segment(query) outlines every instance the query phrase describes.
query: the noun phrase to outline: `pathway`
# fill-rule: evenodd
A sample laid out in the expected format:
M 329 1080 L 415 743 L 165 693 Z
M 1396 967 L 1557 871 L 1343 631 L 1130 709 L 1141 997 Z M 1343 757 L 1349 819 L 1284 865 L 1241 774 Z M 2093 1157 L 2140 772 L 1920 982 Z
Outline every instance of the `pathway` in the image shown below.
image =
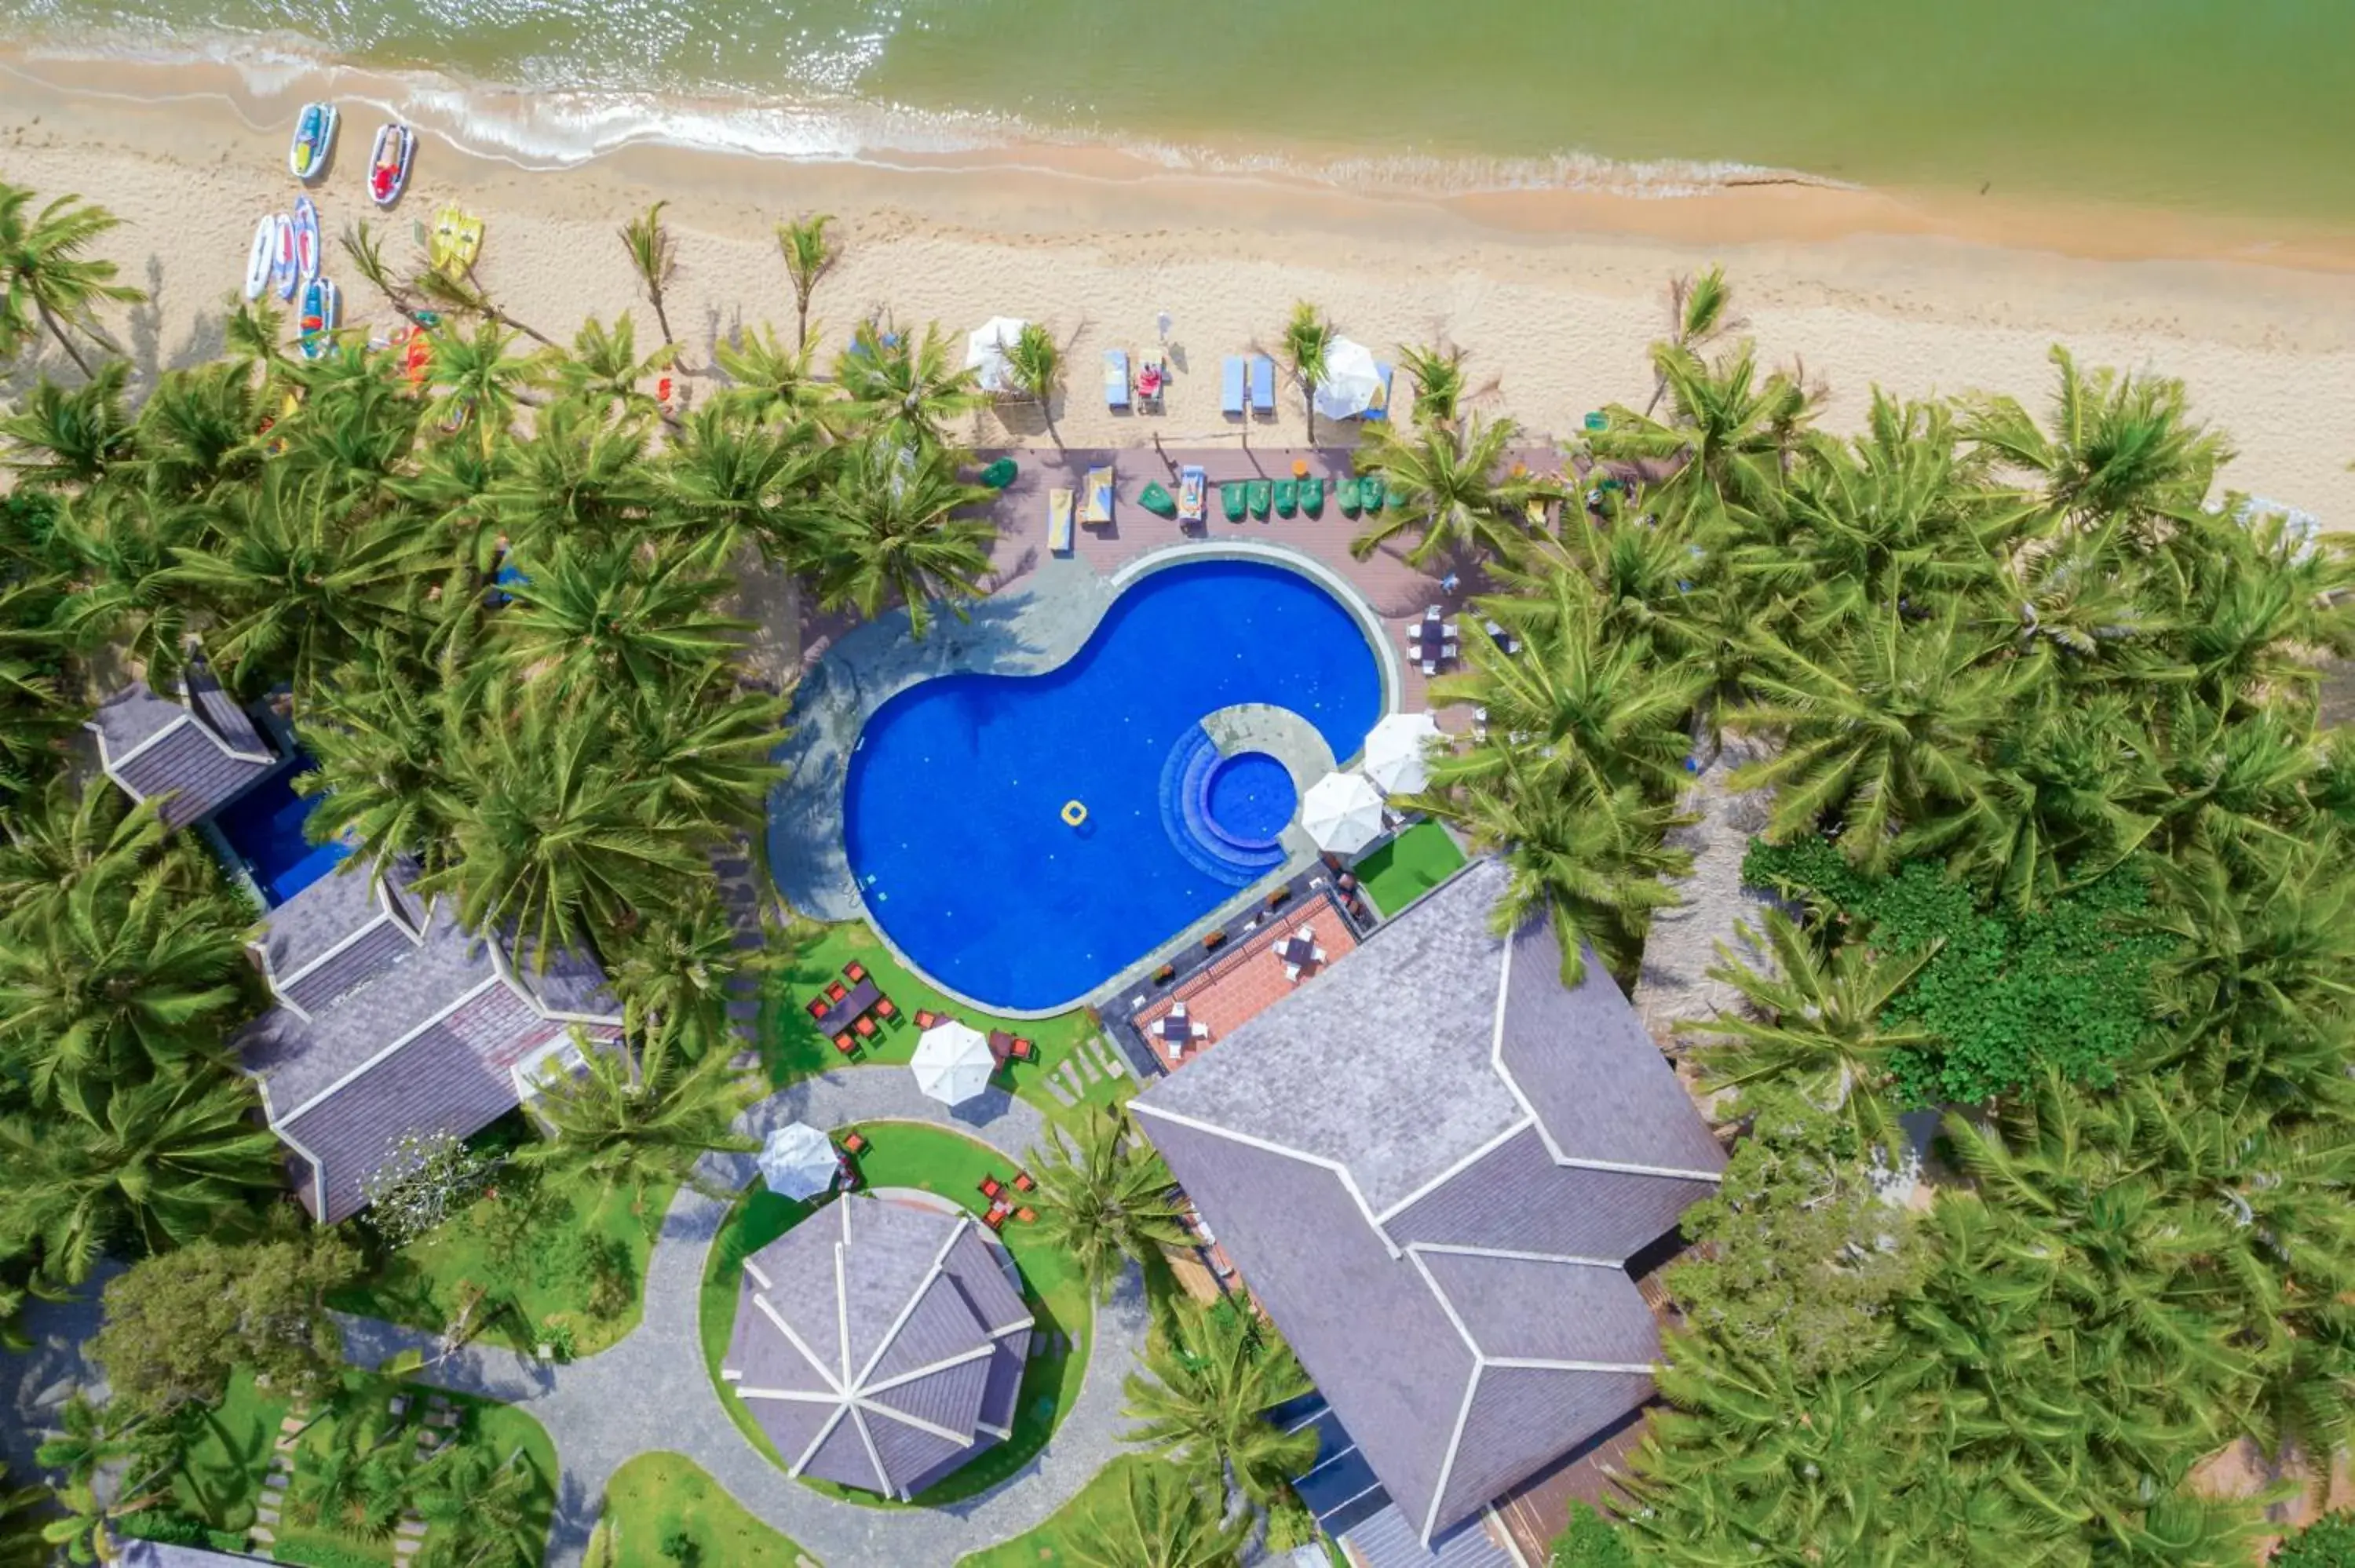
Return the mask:
M 1751 838 L 1766 826 L 1768 790 L 1733 791 L 1726 784 L 1730 774 L 1759 755 L 1756 744 L 1729 736 L 1720 749 L 1702 742 L 1695 748 L 1704 766 L 1683 803 L 1698 822 L 1671 835 L 1670 842 L 1693 853 L 1694 871 L 1676 885 L 1683 903 L 1654 915 L 1633 1001 L 1648 1031 L 1664 1044 L 1673 1044 L 1671 1031 L 1677 1020 L 1703 1021 L 1740 1008 L 1740 995 L 1732 986 L 1708 977 L 1721 944 L 1754 965 L 1764 956 L 1740 936 L 1741 924 L 1758 925 L 1767 898 L 1742 885 L 1741 869 Z
M 346 1347 L 355 1363 L 371 1367 L 401 1350 L 419 1349 L 430 1359 L 422 1381 L 514 1404 L 541 1422 L 556 1444 L 560 1475 L 547 1563 L 560 1568 L 580 1563 L 609 1477 L 639 1453 L 670 1450 L 688 1456 L 750 1510 L 832 1568 L 949 1568 L 961 1555 L 1028 1531 L 1045 1520 L 1121 1450 L 1120 1383 L 1148 1326 L 1139 1280 L 1132 1269 L 1113 1303 L 1096 1310 L 1094 1337 L 1079 1399 L 1046 1446 L 1022 1471 L 982 1495 L 941 1509 L 869 1508 L 829 1499 L 789 1478 L 752 1446 L 728 1415 L 706 1371 L 697 1317 L 707 1255 L 729 1205 L 685 1188 L 668 1211 L 646 1271 L 642 1323 L 614 1347 L 578 1361 L 549 1367 L 498 1346 L 472 1345 L 436 1363 L 433 1335 L 364 1319 L 346 1322 Z M 904 1068 L 852 1066 L 794 1084 L 748 1110 L 741 1125 L 752 1137 L 794 1118 L 823 1128 L 881 1119 L 947 1123 L 1018 1160 L 1044 1136 L 1039 1112 L 999 1090 L 954 1110 L 922 1097 Z M 751 1156 L 708 1156 L 705 1170 L 732 1189 L 751 1181 Z

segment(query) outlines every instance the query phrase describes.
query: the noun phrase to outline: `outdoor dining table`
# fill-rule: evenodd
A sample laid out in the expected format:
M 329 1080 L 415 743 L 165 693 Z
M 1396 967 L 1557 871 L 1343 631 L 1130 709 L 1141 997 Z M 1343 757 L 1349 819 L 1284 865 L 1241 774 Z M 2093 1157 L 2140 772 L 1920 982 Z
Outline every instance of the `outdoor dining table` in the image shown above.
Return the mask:
M 1295 935 L 1279 945 L 1276 950 L 1281 960 L 1288 966 L 1305 966 L 1316 960 L 1317 949 L 1312 937 Z
M 1192 1038 L 1190 1020 L 1182 1008 L 1167 1014 L 1154 1025 L 1155 1031 L 1164 1042 L 1173 1044 L 1184 1044 Z
M 1428 619 L 1413 622 L 1407 632 L 1407 641 L 1419 659 L 1432 660 L 1455 657 L 1454 629 L 1451 624 Z
M 842 999 L 815 1017 L 816 1027 L 824 1033 L 830 1036 L 846 1029 L 872 1008 L 882 997 L 879 986 L 870 978 L 860 981 Z

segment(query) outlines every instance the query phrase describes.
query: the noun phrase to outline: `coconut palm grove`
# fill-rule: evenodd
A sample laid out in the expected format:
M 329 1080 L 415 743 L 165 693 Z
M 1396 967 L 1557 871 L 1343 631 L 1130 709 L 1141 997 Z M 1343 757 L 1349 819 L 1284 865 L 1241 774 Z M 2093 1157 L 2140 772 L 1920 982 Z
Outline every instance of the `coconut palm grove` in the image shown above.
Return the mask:
M 941 1563 L 1213 1568 L 1305 1547 L 1340 1563 L 1485 1563 L 2159 1568 L 2343 1562 L 2355 1318 L 2355 743 L 2340 726 L 2355 564 L 2312 519 L 2237 490 L 2232 443 L 2170 379 L 2051 358 L 2046 386 L 1913 402 L 1876 392 L 1855 429 L 1827 428 L 1824 388 L 1735 327 L 1722 275 L 1678 281 L 1652 359 L 1558 440 L 1494 413 L 1459 351 L 1401 345 L 1389 418 L 1325 421 L 1346 547 L 1303 543 L 1326 489 L 1241 524 L 1350 605 L 1354 569 L 1396 572 L 1412 606 L 1350 611 L 1385 637 L 1446 597 L 1446 656 L 1387 653 L 1386 707 L 1427 706 L 1436 731 L 1346 850 L 1295 836 L 1079 1009 L 1006 1017 L 927 977 L 871 922 L 793 904 L 773 824 L 830 662 L 956 644 L 1018 593 L 1005 545 L 1018 470 L 1057 461 L 1069 366 L 1035 323 L 977 368 L 949 333 L 876 314 L 826 339 L 827 220 L 783 224 L 766 324 L 698 343 L 673 336 L 663 208 L 622 232 L 654 323 L 517 321 L 467 265 L 429 265 L 361 223 L 341 238 L 350 324 L 297 334 L 267 300 L 225 302 L 210 362 L 139 369 L 103 209 L 0 184 L 0 1309 L 15 1465 L 0 1485 L 0 1565 L 116 1560 L 144 1545 L 318 1564 Z M 1497 1103 L 1566 1168 L 1675 1187 L 1625 1245 L 1404 1243 L 1413 1197 L 1383 1206 L 1378 1153 L 1341 1149 L 1386 1268 L 1412 1254 L 1471 1351 L 1425 1460 L 1288 1271 L 1356 1267 L 1200 1150 L 1228 1110 L 1307 1152 L 1343 1120 L 1289 1062 L 1381 1012 L 1423 943 L 1501 961 Z M 480 1102 L 375 1076 L 443 972 L 508 1009 Z M 1580 1156 L 1583 1124 L 1514 1059 L 1522 1015 L 1616 1042 L 1581 1092 L 1677 1154 Z M 1561 1439 L 1519 1458 L 1480 1414 L 1532 1365 L 1610 1376 L 1593 1419 L 1530 1393 L 1514 1418 Z M 401 956 L 329 989 L 300 920 L 334 900 Z M 1267 344 L 1312 419 L 1343 339 L 1305 303 Z M 1442 1277 L 1481 1252 L 1604 1266 L 1609 1291 Z M 133 757 L 193 725 L 247 778 L 143 784 Z M 1232 534 L 1214 493 L 1199 536 L 1126 502 L 1119 532 L 1206 554 Z M 1713 952 L 1685 1001 L 1652 1002 L 1677 922 Z M 1348 1050 L 1402 1051 L 1445 1010 L 1420 992 Z M 1604 1201 L 1523 1196 L 1515 1224 L 1569 1235 Z M 1428 1346 L 1377 1321 L 1379 1354 L 1404 1387 Z M 256 851 L 237 800 L 275 800 L 279 851 Z M 1410 1090 L 1368 1127 L 1447 1120 Z M 1491 1094 L 1487 1011 L 1466 1070 Z M 983 438 L 1041 414 L 1036 442 Z

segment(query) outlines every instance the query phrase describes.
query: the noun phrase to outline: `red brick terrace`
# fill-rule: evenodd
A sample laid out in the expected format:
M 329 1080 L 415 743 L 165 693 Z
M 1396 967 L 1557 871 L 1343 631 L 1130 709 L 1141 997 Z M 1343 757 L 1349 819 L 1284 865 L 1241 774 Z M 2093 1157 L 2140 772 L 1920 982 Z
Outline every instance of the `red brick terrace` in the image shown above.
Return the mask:
M 1297 909 L 1285 908 L 1262 914 L 1257 929 L 1231 944 L 1234 950 L 1167 990 L 1132 1014 L 1132 1022 L 1167 1067 L 1176 1071 L 1300 984 L 1309 984 L 1323 969 L 1344 960 L 1359 943 L 1346 918 L 1329 901 L 1320 895 Z M 1274 948 L 1306 925 L 1316 945 L 1326 952 L 1325 963 L 1305 968 L 1298 981 L 1289 979 Z M 1208 1035 L 1181 1046 L 1163 1041 L 1154 1029 L 1178 1001 L 1185 1003 L 1189 1019 L 1207 1027 Z

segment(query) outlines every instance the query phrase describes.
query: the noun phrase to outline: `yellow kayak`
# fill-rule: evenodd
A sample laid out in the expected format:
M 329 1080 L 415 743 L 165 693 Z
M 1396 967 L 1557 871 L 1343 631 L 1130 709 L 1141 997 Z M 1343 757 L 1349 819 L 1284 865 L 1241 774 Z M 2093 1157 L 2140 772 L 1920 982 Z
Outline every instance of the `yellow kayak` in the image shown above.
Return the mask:
M 451 205 L 437 212 L 429 238 L 428 249 L 430 263 L 438 270 L 454 279 L 463 276 L 476 264 L 484 235 L 484 221 Z

